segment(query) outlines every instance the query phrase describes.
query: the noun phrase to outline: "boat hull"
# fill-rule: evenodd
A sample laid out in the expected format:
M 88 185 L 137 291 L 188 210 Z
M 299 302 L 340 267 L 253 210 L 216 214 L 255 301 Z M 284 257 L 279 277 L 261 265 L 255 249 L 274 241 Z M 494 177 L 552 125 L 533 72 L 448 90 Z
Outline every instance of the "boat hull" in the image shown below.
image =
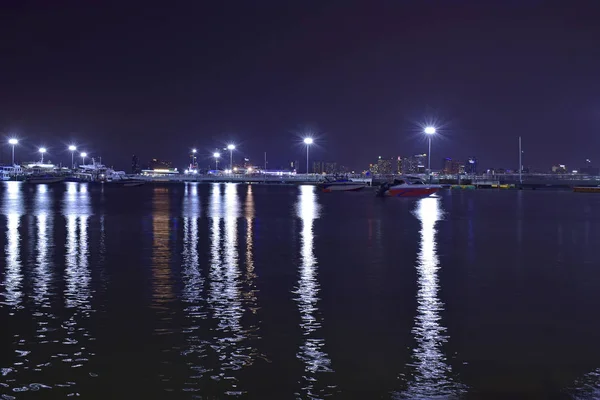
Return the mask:
M 65 177 L 53 177 L 51 178 L 30 178 L 26 180 L 27 183 L 34 184 L 50 184 L 59 183 L 65 181 Z
M 325 184 L 320 187 L 323 192 L 347 191 L 358 191 L 364 188 L 366 185 L 362 183 L 349 183 L 337 184 L 333 183 L 331 184 Z
M 147 182 L 143 181 L 136 181 L 132 180 L 130 181 L 122 181 L 107 183 L 110 185 L 120 186 L 125 187 L 135 187 L 143 185 Z
M 383 194 L 390 197 L 426 197 L 438 192 L 440 188 L 436 187 L 392 187 Z

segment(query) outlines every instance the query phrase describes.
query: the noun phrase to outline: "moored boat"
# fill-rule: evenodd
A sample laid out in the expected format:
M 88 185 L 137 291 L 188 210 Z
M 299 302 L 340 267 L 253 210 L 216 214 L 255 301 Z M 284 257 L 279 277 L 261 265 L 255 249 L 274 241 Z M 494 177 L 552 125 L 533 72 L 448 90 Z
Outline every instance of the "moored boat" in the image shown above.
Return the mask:
M 377 194 L 378 196 L 401 197 L 425 197 L 435 193 L 441 189 L 440 185 L 427 184 L 420 179 L 411 177 L 400 177 L 402 178 L 397 178 L 391 183 L 385 183 L 379 187 Z
M 328 179 L 324 182 L 317 186 L 324 192 L 343 191 L 357 191 L 362 189 L 367 186 L 365 182 L 356 182 L 349 179 L 344 178 L 340 178 L 334 180 Z
M 29 175 L 25 180 L 25 182 L 33 184 L 50 184 L 62 182 L 65 180 L 65 176 L 47 175 Z

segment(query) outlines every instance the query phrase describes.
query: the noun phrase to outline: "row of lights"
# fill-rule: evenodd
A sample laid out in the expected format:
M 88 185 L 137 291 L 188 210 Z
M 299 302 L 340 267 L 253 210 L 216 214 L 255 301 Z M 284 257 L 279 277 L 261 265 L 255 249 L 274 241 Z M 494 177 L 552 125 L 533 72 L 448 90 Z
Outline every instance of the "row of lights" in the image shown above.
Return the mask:
M 226 149 L 230 151 L 230 167 L 229 171 L 234 171 L 232 159 L 232 154 L 236 147 L 234 144 L 229 144 Z M 308 149 L 310 145 L 314 143 L 314 139 L 310 137 L 308 137 L 303 139 L 303 142 L 306 144 L 307 148 L 307 174 L 308 172 Z M 218 169 L 218 163 L 221 156 L 221 152 L 215 152 L 214 151 L 213 156 L 215 159 L 215 168 Z M 192 153 L 194 154 L 198 151 L 196 149 L 192 149 Z
M 14 166 L 15 160 L 15 146 L 19 144 L 19 140 L 15 138 L 11 138 L 8 142 L 12 147 L 12 162 Z M 74 167 L 74 154 L 76 150 L 77 152 L 77 147 L 73 145 L 69 145 L 68 149 L 72 154 L 72 167 Z M 41 155 L 41 163 L 43 163 L 44 154 L 48 151 L 45 147 L 42 147 L 38 150 Z M 82 162 L 85 166 L 85 159 L 87 156 L 87 152 L 81 152 L 80 155 L 82 159 Z

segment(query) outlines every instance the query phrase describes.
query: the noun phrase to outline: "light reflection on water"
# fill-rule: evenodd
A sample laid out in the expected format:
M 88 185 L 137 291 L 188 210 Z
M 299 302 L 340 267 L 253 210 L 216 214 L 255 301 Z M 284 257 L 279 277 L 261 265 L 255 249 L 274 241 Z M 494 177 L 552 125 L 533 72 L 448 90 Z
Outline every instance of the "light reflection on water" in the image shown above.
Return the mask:
M 324 351 L 325 340 L 320 332 L 322 319 L 317 306 L 319 299 L 320 286 L 317 275 L 318 264 L 314 252 L 314 235 L 313 228 L 314 220 L 319 218 L 320 208 L 314 186 L 310 185 L 299 186 L 299 194 L 296 206 L 296 214 L 302 223 L 300 238 L 301 243 L 299 277 L 298 285 L 294 292 L 300 313 L 301 320 L 300 324 L 303 334 L 303 342 L 296 356 L 304 363 L 304 373 L 300 382 L 301 386 L 300 398 L 320 398 L 328 396 L 335 392 L 335 386 L 327 386 L 322 384 L 323 374 L 332 373 L 330 356 Z
M 201 391 L 200 381 L 207 373 L 206 360 L 208 342 L 203 335 L 203 326 L 206 322 L 207 315 L 204 292 L 205 283 L 201 271 L 198 248 L 199 244 L 199 226 L 201 215 L 201 204 L 196 184 L 186 184 L 182 207 L 183 219 L 183 248 L 182 261 L 184 286 L 182 296 L 184 310 L 187 320 L 183 329 L 187 342 L 187 347 L 182 352 L 186 364 L 192 371 L 186 382 L 187 391 Z
M 20 236 L 19 229 L 21 222 L 21 218 L 24 213 L 23 200 L 23 196 L 21 190 L 22 186 L 20 182 L 6 182 L 6 188 L 2 205 L 2 213 L 6 216 L 7 226 L 5 254 L 6 258 L 6 267 L 3 285 L 4 287 L 3 295 L 4 299 L 3 303 L 14 309 L 19 308 L 22 300 L 22 282 L 23 276 L 20 252 Z
M 170 200 L 168 190 L 158 187 L 154 187 L 153 196 L 152 230 L 153 234 L 152 255 L 153 291 L 153 308 L 169 313 L 169 303 L 173 301 L 175 297 L 173 289 L 173 284 L 170 267 L 171 258 L 170 235 Z M 171 333 L 170 329 L 162 327 L 157 327 L 154 331 L 158 334 L 167 333 Z M 164 315 L 164 318 L 170 318 Z
M 458 398 L 465 390 L 464 386 L 456 382 L 452 375 L 452 368 L 448 363 L 442 347 L 448 340 L 446 329 L 441 323 L 440 312 L 445 308 L 438 296 L 439 286 L 438 271 L 440 267 L 437 253 L 436 234 L 436 223 L 443 219 L 443 211 L 441 207 L 441 199 L 436 197 L 429 197 L 418 200 L 414 215 L 421 221 L 420 240 L 420 248 L 417 258 L 417 314 L 412 332 L 417 345 L 413 351 L 413 362 L 409 365 L 411 372 L 406 390 L 394 397 L 415 399 L 450 398 Z
M 241 217 L 241 207 L 238 195 L 239 184 L 228 183 L 223 185 L 213 183 L 209 200 L 209 215 L 211 252 L 208 276 L 209 281 L 207 298 L 212 318 L 217 321 L 213 330 L 211 348 L 218 360 L 215 367 L 211 372 L 211 379 L 218 384 L 220 392 L 236 396 L 246 393 L 245 389 L 240 386 L 239 373 L 242 369 L 253 365 L 259 354 L 252 341 L 256 336 L 256 329 L 245 324 L 242 320 L 245 314 L 253 308 L 251 304 L 255 299 L 250 293 L 241 273 L 239 254 L 238 233 L 238 224 Z
M 89 221 L 92 215 L 90 195 L 87 184 L 68 183 L 63 200 L 63 213 L 66 220 L 65 289 L 65 300 L 66 314 L 60 328 L 65 332 L 61 342 L 65 346 L 63 351 L 55 356 L 71 368 L 78 369 L 84 366 L 94 355 L 90 348 L 91 342 L 95 340 L 88 327 L 90 318 L 93 311 L 91 304 L 92 297 L 91 280 L 91 273 L 89 265 Z M 74 382 L 69 381 L 60 386 L 71 387 L 69 395 L 80 395 Z
M 49 308 L 48 297 L 50 294 L 50 286 L 53 278 L 51 250 L 53 246 L 53 215 L 54 217 L 52 197 L 48 195 L 48 187 L 45 185 L 38 185 L 35 197 L 34 210 L 36 217 L 37 238 L 35 270 L 33 278 L 34 296 L 34 300 L 37 306 L 45 308 Z

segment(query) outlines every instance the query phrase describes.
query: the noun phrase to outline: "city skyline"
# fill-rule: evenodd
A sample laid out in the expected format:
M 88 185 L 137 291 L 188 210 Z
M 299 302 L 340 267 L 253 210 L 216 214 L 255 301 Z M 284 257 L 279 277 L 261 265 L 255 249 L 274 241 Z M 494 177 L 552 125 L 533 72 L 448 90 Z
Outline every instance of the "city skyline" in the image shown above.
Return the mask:
M 595 38 L 600 37 L 599 6 L 591 1 L 576 1 L 578 7 L 534 2 L 487 4 L 465 2 L 459 7 L 442 1 L 389 3 L 356 2 L 337 5 L 310 1 L 292 5 L 273 2 L 222 4 L 194 4 L 166 9 L 148 3 L 142 11 L 133 5 L 109 4 L 102 7 L 80 3 L 67 6 L 35 2 L 4 7 L 0 22 L 5 57 L 0 65 L 0 132 L 39 146 L 60 143 L 76 141 L 111 164 L 126 167 L 133 153 L 145 160 L 154 157 L 182 161 L 191 147 L 209 155 L 217 145 L 235 142 L 242 157 L 260 160 L 265 151 L 273 164 L 284 165 L 288 159 L 303 159 L 302 136 L 311 131 L 317 142 L 310 148 L 311 158 L 333 160 L 354 169 L 365 166 L 378 154 L 415 154 L 427 152 L 427 139 L 422 136 L 423 124 L 435 123 L 438 133 L 432 142 L 432 169 L 440 169 L 443 157 L 465 158 L 475 153 L 486 165 L 515 167 L 518 157 L 517 137 L 523 137 L 524 163 L 539 169 L 557 163 L 577 165 L 587 158 L 595 162 L 600 140 L 596 134 L 600 121 L 596 72 L 600 67 L 600 60 L 595 57 Z M 3 159 L 9 159 L 9 148 L 3 149 Z

